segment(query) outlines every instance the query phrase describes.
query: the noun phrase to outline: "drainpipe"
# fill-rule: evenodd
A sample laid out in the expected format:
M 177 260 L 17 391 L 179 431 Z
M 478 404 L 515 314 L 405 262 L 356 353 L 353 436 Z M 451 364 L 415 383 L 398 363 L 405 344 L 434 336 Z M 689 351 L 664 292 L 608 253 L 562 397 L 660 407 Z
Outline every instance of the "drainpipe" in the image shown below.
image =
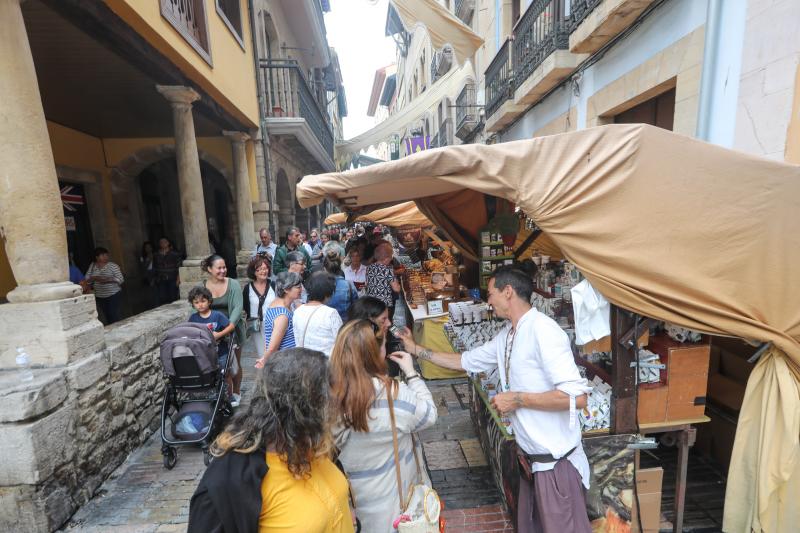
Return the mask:
M 254 12 L 254 0 L 248 0 L 249 17 L 251 29 L 251 36 L 253 51 L 253 56 L 259 108 L 259 118 L 261 133 L 261 139 L 266 181 L 267 200 L 268 228 L 273 235 L 276 235 L 277 226 L 274 224 L 273 215 L 273 197 L 271 189 L 271 171 L 270 164 L 268 135 L 264 113 L 264 109 L 266 109 L 264 100 L 266 92 L 262 82 L 257 41 L 257 30 Z
M 739 88 L 741 75 L 741 65 L 746 25 L 747 2 L 742 1 L 732 2 L 725 0 L 708 0 L 707 17 L 705 29 L 705 44 L 697 120 L 696 137 L 729 148 L 733 146 L 734 140 Z
M 710 140 L 713 99 L 721 32 L 722 0 L 708 0 L 707 17 L 705 25 L 705 35 L 703 63 L 699 99 L 696 137 L 706 141 Z

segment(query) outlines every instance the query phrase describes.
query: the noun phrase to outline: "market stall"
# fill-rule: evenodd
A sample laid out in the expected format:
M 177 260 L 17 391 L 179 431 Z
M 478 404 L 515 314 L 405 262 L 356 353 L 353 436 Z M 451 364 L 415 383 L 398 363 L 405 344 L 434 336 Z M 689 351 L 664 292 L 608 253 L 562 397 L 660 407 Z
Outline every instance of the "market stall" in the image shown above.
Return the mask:
M 737 337 L 767 344 L 749 379 L 738 427 L 726 497 L 725 528 L 733 531 L 754 529 L 785 530 L 800 520 L 800 509 L 793 505 L 791 495 L 800 494 L 800 311 L 795 300 L 800 291 L 800 279 L 795 274 L 800 254 L 800 233 L 785 230 L 800 209 L 800 168 L 728 150 L 646 125 L 611 125 L 566 134 L 494 145 L 456 146 L 422 152 L 404 159 L 348 172 L 305 177 L 298 186 L 298 201 L 303 208 L 329 197 L 347 208 L 416 200 L 419 208 L 469 256 L 478 259 L 478 230 L 487 220 L 474 224 L 465 213 L 447 206 L 454 196 L 477 194 L 506 199 L 519 207 L 606 299 L 618 307 L 611 318 L 611 349 L 617 371 L 612 377 L 611 435 L 642 432 L 637 417 L 635 373 L 622 371 L 636 361 L 635 329 L 640 325 L 639 315 L 708 334 Z

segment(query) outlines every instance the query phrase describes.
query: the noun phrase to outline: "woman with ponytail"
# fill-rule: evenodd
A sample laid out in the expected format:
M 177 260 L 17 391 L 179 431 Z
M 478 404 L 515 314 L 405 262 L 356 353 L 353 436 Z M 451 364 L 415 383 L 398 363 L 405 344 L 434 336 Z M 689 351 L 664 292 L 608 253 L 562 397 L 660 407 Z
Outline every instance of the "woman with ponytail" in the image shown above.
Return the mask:
M 326 304 L 334 309 L 338 312 L 342 322 L 348 321 L 348 310 L 353 302 L 357 300 L 359 296 L 356 288 L 353 282 L 346 280 L 342 269 L 343 253 L 341 247 L 337 244 L 332 245 L 326 245 L 323 255 L 323 266 L 326 272 L 334 276 L 336 281 L 336 286 L 333 295 Z

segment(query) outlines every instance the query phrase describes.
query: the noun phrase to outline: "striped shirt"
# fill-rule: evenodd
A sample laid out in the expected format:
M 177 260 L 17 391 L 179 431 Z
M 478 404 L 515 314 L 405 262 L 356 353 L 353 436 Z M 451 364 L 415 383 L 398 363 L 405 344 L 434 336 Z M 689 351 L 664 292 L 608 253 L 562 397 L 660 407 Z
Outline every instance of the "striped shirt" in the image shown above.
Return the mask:
M 293 313 L 286 308 L 282 307 L 268 307 L 263 309 L 264 317 L 264 327 L 263 327 L 266 345 L 269 346 L 270 341 L 272 334 L 274 321 L 278 316 L 285 315 L 288 319 L 288 327 L 279 346 L 279 350 L 288 348 L 292 348 L 296 346 L 292 322 L 293 322 Z
M 98 267 L 93 261 L 86 273 L 87 278 L 94 276 L 113 278 L 113 281 L 107 282 L 93 281 L 92 284 L 94 292 L 96 298 L 107 298 L 121 291 L 121 285 L 125 280 L 118 265 L 112 262 L 108 262 L 102 267 Z

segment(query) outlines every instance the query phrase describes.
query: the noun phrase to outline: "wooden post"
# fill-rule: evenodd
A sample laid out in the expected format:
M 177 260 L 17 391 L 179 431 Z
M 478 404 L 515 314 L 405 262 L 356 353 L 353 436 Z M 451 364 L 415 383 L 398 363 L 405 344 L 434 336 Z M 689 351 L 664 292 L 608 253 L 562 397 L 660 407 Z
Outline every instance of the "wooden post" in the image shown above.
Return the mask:
M 635 378 L 636 368 L 631 367 L 631 363 L 637 360 L 637 348 L 635 339 L 629 340 L 623 344 L 621 340 L 634 326 L 636 318 L 634 314 L 623 310 L 612 304 L 610 317 L 611 327 L 612 369 L 611 383 L 612 389 L 611 412 L 611 434 L 622 434 L 635 433 L 638 429 L 636 402 L 636 382 Z

